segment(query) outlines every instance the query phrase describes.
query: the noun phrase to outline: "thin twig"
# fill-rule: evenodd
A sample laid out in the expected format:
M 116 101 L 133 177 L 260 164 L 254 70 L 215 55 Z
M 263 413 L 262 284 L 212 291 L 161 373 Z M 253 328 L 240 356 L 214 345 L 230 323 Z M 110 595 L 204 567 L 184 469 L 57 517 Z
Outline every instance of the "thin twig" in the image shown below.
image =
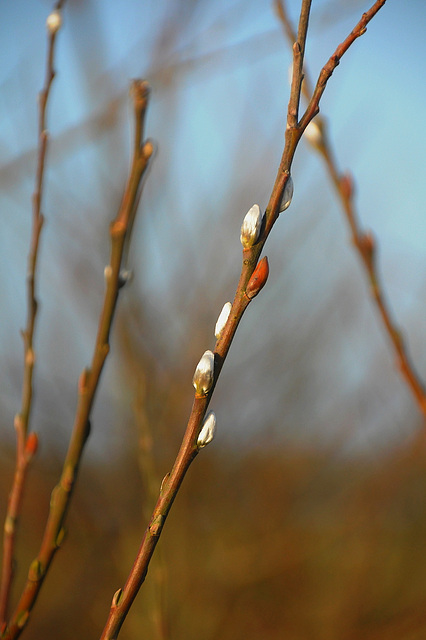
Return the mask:
M 303 132 L 301 125 L 297 120 L 303 69 L 303 60 L 310 6 L 310 0 L 303 0 L 298 36 L 294 50 L 293 80 L 289 104 L 284 150 L 273 189 L 265 214 L 265 222 L 258 241 L 254 246 L 243 250 L 243 260 L 240 278 L 228 320 L 214 348 L 214 375 L 213 384 L 207 394 L 201 395 L 196 392 L 184 437 L 171 472 L 164 477 L 160 490 L 160 494 L 138 551 L 135 561 L 124 586 L 114 594 L 109 616 L 99 640 L 115 640 L 138 592 L 145 579 L 150 561 L 164 526 L 168 514 L 182 482 L 189 467 L 198 453 L 197 439 L 218 378 L 240 321 L 251 299 L 247 294 L 247 289 L 256 268 L 262 249 L 271 230 L 279 215 L 280 204 L 286 184 L 290 177 L 290 170 L 297 145 Z M 349 36 L 340 57 L 361 32 L 354 37 Z M 370 10 L 367 23 L 383 4 L 385 0 L 381 0 L 374 12 Z M 318 108 L 322 92 L 315 94 L 315 107 Z M 320 78 L 325 88 L 324 73 Z
M 347 37 L 337 48 L 326 64 L 325 64 L 320 73 L 310 101 L 303 116 L 299 122 L 299 126 L 303 132 L 308 124 L 319 111 L 319 103 L 328 81 L 336 68 L 339 64 L 342 57 L 353 43 L 358 38 L 366 32 L 368 24 L 386 2 L 386 0 L 376 0 L 373 6 L 366 12 L 362 16 L 358 23 Z
M 33 394 L 33 378 L 35 361 L 34 336 L 38 304 L 36 296 L 36 284 L 40 237 L 44 219 L 41 209 L 43 193 L 46 155 L 48 146 L 47 119 L 47 106 L 53 81 L 55 76 L 54 63 L 55 43 L 58 29 L 48 29 L 48 44 L 46 62 L 46 70 L 44 86 L 39 95 L 38 148 L 35 188 L 32 199 L 32 227 L 28 260 L 27 281 L 27 317 L 26 328 L 21 332 L 24 345 L 24 366 L 21 405 L 21 411 L 15 416 L 14 423 L 17 440 L 16 460 L 13 483 L 9 497 L 4 529 L 2 569 L 0 587 L 0 630 L 5 627 L 14 570 L 14 549 L 18 523 L 28 466 L 37 449 L 38 439 L 36 432 L 29 433 L 29 428 Z M 65 1 L 61 0 L 56 4 L 55 11 L 59 14 Z
M 398 366 L 424 418 L 426 418 L 426 392 L 424 384 L 420 378 L 411 360 L 401 332 L 392 316 L 383 288 L 377 268 L 377 242 L 370 231 L 363 230 L 354 201 L 354 190 L 352 177 L 348 174 L 344 174 L 339 170 L 329 138 L 327 122 L 318 115 L 314 121 L 318 128 L 318 137 L 313 145 L 322 156 L 333 184 L 337 193 L 350 228 L 352 243 L 357 250 L 365 270 L 370 287 L 371 294 L 378 309 L 382 323 L 396 355 Z M 283 0 L 275 0 L 276 10 L 290 43 L 294 41 L 295 33 Z M 305 68 L 305 75 L 302 90 L 309 105 L 305 113 L 311 113 L 315 111 L 312 101 L 316 92 L 312 90 Z M 328 69 L 327 74 L 335 63 L 335 57 L 341 56 L 345 49 L 348 38 L 337 50 L 322 71 L 320 77 L 327 78 L 324 69 Z M 353 39 L 357 37 L 357 30 L 362 31 L 365 24 L 361 21 L 351 35 Z
M 304 0 L 302 3 L 297 37 L 293 41 L 293 68 L 291 89 L 288 110 L 288 127 L 296 127 L 298 122 L 299 107 L 302 81 L 303 81 L 303 64 L 307 31 L 311 6 L 311 0 Z
M 64 534 L 64 523 L 77 475 L 84 446 L 90 431 L 90 416 L 105 361 L 109 351 L 109 336 L 120 288 L 123 283 L 120 274 L 124 246 L 135 201 L 138 197 L 141 180 L 153 151 L 153 147 L 150 141 L 142 142 L 143 126 L 148 100 L 149 89 L 147 83 L 136 79 L 132 84 L 132 92 L 136 130 L 136 140 L 130 172 L 120 209 L 116 218 L 110 226 L 111 248 L 110 263 L 105 270 L 106 289 L 91 366 L 80 374 L 78 390 L 78 402 L 75 419 L 68 450 L 64 463 L 60 481 L 52 493 L 48 518 L 39 553 L 30 566 L 28 577 L 18 604 L 7 628 L 1 638 L 11 640 L 19 636 L 28 619 L 56 550 L 60 547 Z

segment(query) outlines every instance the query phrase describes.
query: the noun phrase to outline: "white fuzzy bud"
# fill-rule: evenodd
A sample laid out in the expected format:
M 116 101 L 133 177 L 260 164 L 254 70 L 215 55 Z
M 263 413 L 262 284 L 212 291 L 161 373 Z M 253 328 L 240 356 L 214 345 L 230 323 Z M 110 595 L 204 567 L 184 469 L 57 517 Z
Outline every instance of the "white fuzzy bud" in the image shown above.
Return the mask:
M 106 282 L 108 283 L 110 280 L 112 276 L 112 272 L 113 273 L 111 265 L 107 265 L 104 269 L 104 277 Z
M 288 68 L 287 75 L 288 82 L 290 87 L 292 86 L 293 72 L 293 63 L 291 63 Z
M 50 13 L 46 21 L 46 26 L 48 31 L 51 35 L 55 34 L 59 30 L 62 25 L 62 19 L 61 14 L 59 10 L 55 10 Z
M 240 238 L 242 244 L 244 248 L 248 248 L 254 245 L 257 241 L 259 237 L 263 218 L 263 214 L 260 210 L 259 205 L 254 204 L 247 213 L 243 221 Z
M 290 174 L 285 185 L 283 194 L 280 205 L 279 212 L 281 213 L 285 211 L 290 205 L 292 200 L 293 194 L 293 180 Z
M 323 139 L 322 134 L 320 128 L 316 122 L 312 120 L 307 126 L 305 130 L 304 134 L 309 143 L 316 148 L 320 147 Z
M 193 385 L 196 390 L 196 394 L 202 396 L 207 395 L 213 385 L 214 377 L 214 353 L 208 349 L 203 355 L 196 368 L 193 378 Z
M 118 285 L 120 289 L 121 288 L 128 283 L 133 279 L 133 271 L 129 269 L 121 269 L 119 273 Z
M 232 306 L 230 302 L 224 303 L 224 305 L 216 323 L 215 328 L 215 336 L 218 340 L 225 326 L 229 316 Z
M 204 447 L 212 441 L 214 437 L 216 429 L 216 417 L 213 411 L 211 411 L 206 418 L 200 431 L 197 441 L 197 445 L 199 449 Z

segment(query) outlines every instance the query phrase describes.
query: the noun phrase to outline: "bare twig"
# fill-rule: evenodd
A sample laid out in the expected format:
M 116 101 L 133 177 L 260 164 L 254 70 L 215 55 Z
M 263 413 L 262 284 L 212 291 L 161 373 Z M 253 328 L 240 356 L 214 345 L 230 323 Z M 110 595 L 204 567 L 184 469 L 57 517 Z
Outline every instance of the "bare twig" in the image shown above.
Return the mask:
M 3 546 L 3 557 L 0 590 L 0 630 L 5 627 L 13 575 L 15 539 L 28 466 L 37 449 L 38 439 L 36 432 L 28 433 L 29 429 L 33 392 L 33 376 L 36 357 L 33 344 L 37 312 L 36 283 L 40 236 L 44 219 L 41 209 L 44 183 L 45 163 L 48 145 L 48 137 L 46 121 L 47 117 L 46 112 L 52 84 L 55 76 L 54 59 L 56 37 L 60 24 L 60 12 L 65 0 L 60 0 L 55 7 L 54 16 L 57 21 L 54 26 L 47 24 L 48 42 L 45 82 L 39 96 L 38 149 L 35 188 L 32 199 L 32 226 L 27 275 L 27 317 L 26 328 L 22 332 L 24 347 L 24 368 L 22 389 L 21 410 L 15 417 L 14 424 L 17 440 L 16 461 L 13 483 L 9 497 L 4 529 Z
M 377 0 L 370 9 L 362 15 L 361 19 L 344 41 L 339 45 L 321 71 L 312 95 L 305 112 L 299 123 L 302 134 L 307 125 L 319 111 L 319 103 L 328 81 L 335 69 L 339 64 L 342 57 L 353 43 L 358 38 L 366 32 L 368 24 L 386 2 L 386 0 Z
M 378 309 L 383 325 L 395 352 L 399 368 L 424 418 L 426 419 L 426 392 L 425 387 L 412 362 L 400 330 L 392 316 L 383 288 L 377 268 L 377 243 L 372 233 L 363 229 L 354 202 L 353 178 L 348 174 L 342 174 L 338 167 L 329 139 L 327 122 L 318 115 L 315 120 L 317 134 L 313 145 L 323 158 L 349 224 L 353 245 L 357 250 L 367 275 L 372 296 Z M 294 42 L 295 34 L 283 0 L 275 0 L 276 9 L 290 43 Z M 315 94 L 312 90 L 305 68 L 305 76 L 302 88 L 305 97 L 309 105 L 305 113 L 316 112 L 312 102 Z M 324 71 L 326 67 L 330 70 L 334 62 L 332 57 L 321 73 L 326 78 Z M 336 51 L 335 56 L 346 50 L 342 44 Z M 362 20 L 357 27 L 362 30 Z M 352 32 L 351 36 L 356 37 L 356 33 Z M 316 92 L 320 84 L 317 83 Z
M 309 121 L 309 114 L 303 115 L 304 127 L 298 120 L 298 109 L 302 80 L 304 52 L 311 0 L 303 0 L 297 40 L 293 48 L 294 55 L 293 78 L 289 104 L 284 149 L 277 176 L 265 214 L 265 220 L 258 239 L 253 246 L 243 249 L 243 257 L 241 273 L 235 296 L 228 319 L 216 343 L 214 351 L 214 372 L 211 386 L 204 393 L 201 387 L 196 391 L 190 416 L 181 446 L 171 472 L 164 477 L 157 502 L 146 530 L 133 566 L 123 587 L 114 594 L 108 618 L 100 639 L 105 640 L 116 640 L 126 616 L 146 576 L 148 567 L 171 507 L 186 473 L 199 450 L 197 442 L 203 420 L 223 365 L 240 321 L 250 301 L 265 283 L 267 276 L 267 263 L 264 259 L 257 265 L 263 247 L 272 228 L 279 215 L 281 203 L 286 185 L 290 179 L 290 169 L 297 146 L 305 127 Z M 356 38 L 364 32 L 367 23 L 386 1 L 380 0 L 363 17 L 361 22 L 338 49 L 338 58 L 332 57 L 336 67 L 341 57 Z M 334 68 L 328 62 L 327 71 L 321 73 L 319 81 L 322 90 L 316 92 L 311 108 L 312 114 L 319 109 L 319 103 L 326 83 Z
M 80 376 L 78 390 L 78 402 L 74 425 L 60 480 L 52 493 L 49 513 L 44 535 L 38 555 L 31 564 L 27 580 L 18 604 L 8 625 L 1 638 L 10 640 L 19 636 L 27 621 L 51 562 L 64 537 L 64 523 L 76 478 L 83 449 L 90 430 L 90 416 L 103 367 L 109 351 L 109 336 L 120 288 L 123 283 L 120 273 L 124 247 L 135 202 L 139 195 L 141 180 L 153 151 L 153 147 L 150 141 L 143 142 L 143 126 L 147 106 L 149 89 L 147 83 L 136 79 L 132 84 L 132 92 L 136 130 L 132 163 L 122 202 L 117 216 L 110 226 L 111 248 L 110 263 L 105 270 L 106 289 L 91 366 L 83 371 Z

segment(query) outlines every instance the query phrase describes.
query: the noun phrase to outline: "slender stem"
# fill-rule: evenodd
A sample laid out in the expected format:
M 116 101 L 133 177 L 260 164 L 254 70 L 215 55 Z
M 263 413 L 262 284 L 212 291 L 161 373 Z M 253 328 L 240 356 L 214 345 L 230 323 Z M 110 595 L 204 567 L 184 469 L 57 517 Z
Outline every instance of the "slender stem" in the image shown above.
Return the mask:
M 303 116 L 299 122 L 299 126 L 303 132 L 307 125 L 319 111 L 319 103 L 328 81 L 335 69 L 339 64 L 342 57 L 357 38 L 363 35 L 367 29 L 367 25 L 371 20 L 384 5 L 387 0 L 377 0 L 368 11 L 364 13 L 358 23 L 347 37 L 337 48 L 326 64 L 325 64 L 320 73 L 310 101 Z
M 28 435 L 32 405 L 35 356 L 33 344 L 38 304 L 36 296 L 36 284 L 40 237 L 44 219 L 41 210 L 44 182 L 46 156 L 48 147 L 47 118 L 47 106 L 53 81 L 55 76 L 54 63 L 55 44 L 57 32 L 48 31 L 48 42 L 44 85 L 39 95 L 38 148 L 35 187 L 32 199 L 32 227 L 28 260 L 27 281 L 27 317 L 26 328 L 22 332 L 24 347 L 24 366 L 21 405 L 20 411 L 15 417 L 14 423 L 17 439 L 16 461 L 13 483 L 9 497 L 4 529 L 3 546 L 3 558 L 0 585 L 0 630 L 4 628 L 6 623 L 11 588 L 13 579 L 14 551 L 17 528 L 28 466 L 37 446 L 37 437 L 34 432 L 28 444 Z M 61 0 L 56 5 L 56 10 L 60 12 L 65 0 Z
M 389 338 L 397 358 L 399 368 L 425 420 L 426 418 L 426 392 L 425 387 L 417 372 L 411 360 L 401 332 L 393 318 L 388 302 L 384 293 L 377 267 L 377 244 L 372 233 L 362 230 L 353 200 L 353 182 L 348 174 L 343 176 L 339 173 L 329 146 L 328 142 L 325 138 L 321 151 L 329 171 L 330 176 L 338 194 L 351 231 L 352 243 L 357 250 L 366 272 L 368 279 L 371 293 L 380 315 L 383 326 Z
M 106 268 L 106 289 L 91 366 L 80 374 L 78 393 L 78 402 L 75 419 L 68 450 L 64 463 L 60 481 L 52 493 L 49 514 L 39 553 L 30 566 L 29 574 L 20 599 L 6 631 L 0 637 L 5 640 L 10 640 L 19 636 L 28 619 L 54 555 L 60 545 L 64 535 L 63 527 L 75 483 L 84 446 L 90 430 L 90 416 L 105 361 L 109 351 L 109 336 L 121 284 L 120 273 L 123 250 L 135 201 L 138 197 L 140 183 L 153 150 L 151 142 L 142 142 L 143 125 L 148 99 L 148 84 L 136 79 L 132 85 L 136 131 L 136 140 L 130 172 L 120 209 L 110 228 L 111 246 L 110 264 Z
M 312 0 L 302 0 L 297 38 L 293 45 L 293 68 L 291 90 L 288 108 L 288 128 L 297 127 L 298 119 L 301 88 L 303 79 L 303 65 L 306 39 Z
M 330 143 L 326 121 L 318 115 L 315 121 L 321 136 L 314 146 L 321 155 L 326 165 L 329 175 L 338 195 L 350 229 L 353 245 L 357 250 L 366 272 L 372 296 L 380 315 L 382 323 L 396 355 L 399 368 L 422 414 L 426 419 L 426 392 L 424 384 L 417 373 L 409 355 L 400 330 L 392 316 L 383 288 L 377 268 L 377 243 L 370 232 L 365 232 L 362 228 L 353 198 L 353 179 L 348 175 L 343 175 L 339 169 Z M 276 0 L 276 9 L 290 43 L 294 40 L 295 34 L 283 0 Z M 309 104 L 313 94 L 305 69 L 305 77 L 302 90 Z M 357 29 L 363 30 L 362 20 L 351 34 L 355 38 Z M 341 51 L 342 44 L 336 51 Z
M 302 82 L 303 59 L 310 8 L 310 0 L 303 0 L 297 42 L 294 59 L 293 79 L 290 98 L 284 148 L 276 179 L 265 214 L 266 219 L 264 227 L 258 242 L 251 248 L 243 250 L 243 258 L 240 278 L 228 320 L 215 346 L 214 384 L 206 396 L 195 395 L 191 412 L 181 446 L 171 472 L 165 476 L 160 490 L 160 494 L 125 585 L 114 594 L 106 624 L 99 640 L 115 640 L 137 594 L 145 579 L 150 561 L 164 526 L 168 514 L 186 473 L 190 465 L 198 453 L 197 440 L 202 423 L 220 373 L 239 323 L 250 301 L 246 294 L 247 285 L 255 269 L 265 242 L 279 214 L 279 208 L 285 185 L 289 178 L 292 161 L 303 130 L 297 120 L 298 107 Z M 318 93 L 318 103 L 322 95 Z

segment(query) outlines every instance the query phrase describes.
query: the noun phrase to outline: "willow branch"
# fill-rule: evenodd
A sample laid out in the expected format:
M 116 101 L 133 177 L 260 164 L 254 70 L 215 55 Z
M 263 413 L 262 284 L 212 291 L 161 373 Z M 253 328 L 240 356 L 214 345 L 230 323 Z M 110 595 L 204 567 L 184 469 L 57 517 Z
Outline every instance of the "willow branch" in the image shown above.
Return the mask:
M 312 95 L 305 112 L 299 123 L 299 127 L 303 132 L 307 125 L 319 111 L 319 104 L 328 81 L 336 68 L 339 64 L 342 57 L 358 37 L 359 38 L 366 32 L 368 24 L 386 2 L 386 0 L 377 0 L 368 11 L 364 13 L 358 23 L 347 37 L 337 48 L 326 64 L 324 66 L 321 71 Z
M 132 89 L 136 134 L 136 138 L 130 172 L 121 205 L 117 216 L 110 226 L 111 249 L 110 263 L 105 270 L 106 289 L 91 366 L 81 372 L 78 388 L 78 401 L 73 429 L 60 480 L 52 493 L 48 518 L 39 553 L 30 566 L 29 574 L 20 599 L 6 630 L 0 637 L 5 640 L 17 638 L 25 625 L 38 595 L 52 560 L 64 537 L 64 523 L 75 483 L 84 446 L 90 431 L 90 417 L 101 375 L 109 349 L 109 336 L 118 298 L 119 290 L 123 283 L 120 273 L 124 247 L 135 202 L 139 195 L 140 183 L 153 150 L 151 142 L 142 140 L 143 127 L 149 92 L 147 83 L 136 79 L 132 85 Z
M 32 225 L 27 274 L 27 318 L 25 330 L 21 331 L 24 345 L 24 364 L 21 406 L 20 412 L 15 416 L 14 423 L 17 440 L 15 469 L 13 482 L 9 498 L 4 528 L 2 568 L 0 586 L 0 630 L 5 627 L 13 576 L 15 539 L 28 466 L 37 449 L 38 440 L 36 432 L 29 433 L 29 428 L 33 394 L 33 378 L 35 361 L 34 336 L 38 304 L 36 294 L 37 269 L 40 237 L 44 219 L 41 211 L 45 171 L 45 164 L 48 145 L 47 120 L 47 107 L 51 88 L 55 75 L 54 60 L 56 36 L 60 25 L 60 12 L 65 0 L 56 3 L 55 11 L 59 20 L 57 28 L 48 28 L 48 43 L 46 61 L 46 69 L 44 85 L 39 95 L 38 146 L 35 187 L 32 199 Z
M 369 284 L 372 297 L 379 312 L 382 324 L 389 339 L 397 360 L 398 366 L 414 399 L 424 418 L 426 418 L 426 392 L 424 384 L 417 372 L 408 352 L 402 333 L 392 315 L 377 268 L 377 242 L 370 231 L 365 231 L 362 227 L 354 200 L 354 189 L 352 177 L 348 174 L 343 174 L 338 167 L 329 137 L 327 123 L 323 118 L 316 116 L 315 125 L 319 128 L 315 130 L 316 137 L 311 143 L 322 157 L 338 196 L 350 229 L 352 244 L 356 249 L 364 267 Z M 294 41 L 294 31 L 284 4 L 282 0 L 276 0 L 276 9 L 290 43 Z M 306 70 L 302 90 L 308 103 L 313 95 Z M 357 28 L 362 31 L 363 27 L 360 21 Z M 355 29 L 352 36 L 357 38 Z M 341 51 L 342 44 L 336 52 Z
M 239 281 L 228 319 L 216 343 L 214 350 L 214 371 L 212 384 L 207 393 L 203 394 L 196 391 L 184 437 L 172 469 L 163 479 L 159 496 L 125 585 L 114 594 L 106 624 L 99 640 L 115 640 L 118 636 L 123 623 L 137 594 L 145 579 L 149 564 L 171 508 L 186 473 L 199 451 L 197 441 L 208 406 L 237 328 L 246 309 L 254 296 L 252 294 L 255 278 L 259 279 L 260 288 L 265 284 L 267 276 L 263 261 L 258 264 L 261 252 L 269 234 L 279 215 L 284 190 L 289 179 L 291 166 L 297 146 L 303 131 L 297 119 L 302 81 L 304 52 L 310 7 L 310 1 L 304 0 L 302 4 L 301 16 L 296 44 L 293 48 L 294 54 L 293 78 L 289 103 L 284 148 L 276 179 L 265 214 L 265 218 L 258 241 L 251 247 L 243 249 L 242 267 Z M 318 106 L 322 93 L 317 93 L 316 98 Z M 354 37 L 346 46 L 345 51 L 355 39 Z

